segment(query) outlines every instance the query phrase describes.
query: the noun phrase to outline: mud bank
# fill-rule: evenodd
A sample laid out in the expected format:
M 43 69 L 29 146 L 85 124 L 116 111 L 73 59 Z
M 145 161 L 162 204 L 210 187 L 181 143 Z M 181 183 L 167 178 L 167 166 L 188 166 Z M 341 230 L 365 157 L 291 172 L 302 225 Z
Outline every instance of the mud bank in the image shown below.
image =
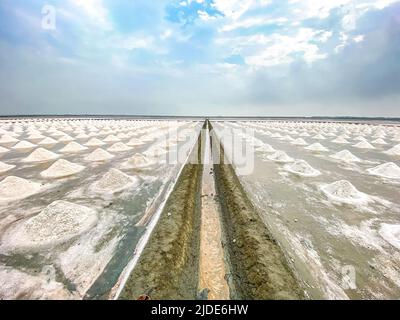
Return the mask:
M 229 264 L 230 275 L 228 277 L 231 295 L 231 299 L 304 299 L 304 293 L 288 265 L 285 257 L 277 243 L 273 238 L 246 194 L 236 175 L 233 165 L 223 163 L 224 151 L 221 145 L 219 164 L 214 164 L 215 182 L 220 202 L 225 255 Z M 214 150 L 219 144 L 217 137 L 212 135 L 212 146 Z
M 167 201 L 159 220 L 152 233 L 147 244 L 140 257 L 138 263 L 129 277 L 118 299 L 137 299 L 142 295 L 147 295 L 152 299 L 164 300 L 195 299 L 197 295 L 199 270 L 200 220 L 200 211 L 201 201 L 200 197 L 203 166 L 199 164 L 189 164 L 194 162 L 190 161 L 184 167 L 172 192 Z M 197 163 L 201 163 L 201 144 L 199 139 L 190 157 L 197 157 Z

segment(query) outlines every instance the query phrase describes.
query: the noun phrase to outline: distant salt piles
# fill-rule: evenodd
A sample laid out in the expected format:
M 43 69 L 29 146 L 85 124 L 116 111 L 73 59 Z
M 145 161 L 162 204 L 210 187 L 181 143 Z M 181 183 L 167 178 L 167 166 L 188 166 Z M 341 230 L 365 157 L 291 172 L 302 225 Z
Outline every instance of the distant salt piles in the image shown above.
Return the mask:
M 0 161 L 0 174 L 2 174 L 16 167 L 15 166 L 15 165 L 6 164 L 6 163 Z
M 138 184 L 138 178 L 134 177 L 135 178 L 131 177 L 116 169 L 112 169 L 106 173 L 101 179 L 93 184 L 91 188 L 93 192 L 100 193 L 114 193 L 119 192 L 127 188 Z
M 122 152 L 132 150 L 132 147 L 130 147 L 125 144 L 121 142 L 119 142 L 114 144 L 106 150 L 113 152 Z
M 350 163 L 351 162 L 359 162 L 362 160 L 357 157 L 353 155 L 350 151 L 346 150 L 343 150 L 339 152 L 330 156 L 330 157 L 334 159 L 339 160 Z
M 35 150 L 34 150 L 29 156 L 22 160 L 23 162 L 30 163 L 41 163 L 50 161 L 58 158 L 60 156 L 59 155 L 43 148 L 39 148 Z
M 291 144 L 296 145 L 303 146 L 307 145 L 306 141 L 304 139 L 300 138 L 296 139 L 291 142 Z
M 102 141 L 107 142 L 119 142 L 120 140 L 119 138 L 114 135 L 110 135 L 108 136 Z
M 36 147 L 36 145 L 31 143 L 27 141 L 21 141 L 12 147 L 12 149 L 20 151 L 26 151 L 32 149 Z
M 52 146 L 58 143 L 59 142 L 53 139 L 54 138 L 47 137 L 45 138 L 38 143 L 38 145 L 47 146 Z
M 310 166 L 306 161 L 302 160 L 295 160 L 294 163 L 287 164 L 284 166 L 284 170 L 303 177 L 315 177 L 321 174 L 320 171 L 317 170 Z
M 8 134 L 4 134 L 6 135 L 1 136 L 0 141 L 0 145 L 7 146 L 5 147 L 10 147 L 16 144 L 19 140 Z
M 340 144 L 346 144 L 350 142 L 348 141 L 343 137 L 339 137 L 333 140 L 332 141 L 332 142 Z
M 74 140 L 75 139 L 68 135 L 64 135 L 57 141 L 62 142 L 70 142 Z
M 123 164 L 124 167 L 128 169 L 144 168 L 149 166 L 152 165 L 152 162 L 148 160 L 146 156 L 145 156 L 141 154 L 137 153 L 133 156 Z
M 327 185 L 322 186 L 321 189 L 326 196 L 330 199 L 336 202 L 354 205 L 361 204 L 366 204 L 373 201 L 368 195 L 357 190 L 349 181 L 345 180 L 341 180 Z
M 63 153 L 77 153 L 86 150 L 87 148 L 76 142 L 69 142 L 65 147 L 60 150 L 59 151 Z
M 379 233 L 383 239 L 384 239 L 389 243 L 396 248 L 400 250 L 400 224 L 388 224 L 382 223 L 380 228 Z
M 308 150 L 316 152 L 325 152 L 329 151 L 328 149 L 321 144 L 319 143 L 315 143 L 307 147 L 304 148 L 307 150 Z
M 367 170 L 370 174 L 390 179 L 400 179 L 400 167 L 395 164 L 396 163 L 390 162 L 389 163 L 385 163 L 377 166 L 373 168 Z
M 136 138 L 132 138 L 127 144 L 129 146 L 133 147 L 138 146 L 146 144 L 144 143 L 140 140 Z
M 384 145 L 388 144 L 387 143 L 384 139 L 380 138 L 377 139 L 372 141 L 373 144 Z
M 41 172 L 41 175 L 45 178 L 56 178 L 54 179 L 61 178 L 71 176 L 76 174 L 84 170 L 85 168 L 86 167 L 76 164 L 75 164 L 63 159 L 61 159 L 57 161 L 45 171 Z
M 375 149 L 371 144 L 366 141 L 360 141 L 360 142 L 352 146 L 354 147 L 364 149 Z
M 400 144 L 397 145 L 385 152 L 386 153 L 390 155 L 396 156 L 400 156 Z
M 314 139 L 322 140 L 326 139 L 322 134 L 317 134 L 317 135 L 312 138 Z
M 95 162 L 99 162 L 108 160 L 114 157 L 115 156 L 111 154 L 105 150 L 101 148 L 98 148 L 84 158 L 86 161 Z
M 261 152 L 269 153 L 272 152 L 276 152 L 276 151 L 271 145 L 267 144 L 263 144 L 263 145 L 256 148 L 256 151 Z
M 7 230 L 4 235 L 3 239 L 3 246 L 9 249 L 15 249 L 19 250 L 30 249 L 45 249 L 69 241 L 86 232 L 96 225 L 98 218 L 97 213 L 94 209 L 64 201 L 54 201 L 38 214 Z
M 40 190 L 41 186 L 39 183 L 35 183 L 18 177 L 13 176 L 9 176 L 4 179 L 0 182 L 0 201 L 10 201 L 22 199 L 30 196 L 36 193 Z
M 96 138 L 94 138 L 90 139 L 87 143 L 83 144 L 88 147 L 97 147 L 105 145 L 107 143 L 105 143 L 100 140 Z
M 269 160 L 281 163 L 286 163 L 293 162 L 294 160 L 294 159 L 290 157 L 283 151 L 278 151 L 273 154 L 268 156 L 267 155 L 267 159 L 269 159 Z

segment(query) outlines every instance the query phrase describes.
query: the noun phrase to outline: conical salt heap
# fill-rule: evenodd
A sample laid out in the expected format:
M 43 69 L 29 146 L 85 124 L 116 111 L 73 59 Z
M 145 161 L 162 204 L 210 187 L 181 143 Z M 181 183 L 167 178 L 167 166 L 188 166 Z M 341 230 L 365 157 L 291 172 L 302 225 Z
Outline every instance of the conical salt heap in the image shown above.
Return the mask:
M 333 140 L 332 141 L 332 142 L 340 144 L 346 144 L 350 142 L 348 141 L 344 138 L 343 137 L 339 137 Z
M 262 146 L 256 148 L 256 151 L 261 152 L 276 152 L 276 151 L 271 145 L 267 144 L 263 144 Z
M 147 157 L 141 154 L 137 153 L 133 156 L 123 164 L 124 167 L 128 169 L 144 168 L 152 165 L 153 163 L 147 159 Z
M 63 153 L 75 153 L 83 151 L 87 149 L 87 148 L 83 146 L 76 142 L 69 142 L 65 147 L 60 150 L 59 151 Z
M 0 174 L 2 174 L 16 167 L 15 166 L 15 165 L 6 164 L 6 163 L 0 161 Z
M 315 143 L 311 145 L 304 148 L 307 150 L 318 152 L 325 152 L 329 151 L 328 149 L 321 144 L 319 143 Z
M 389 243 L 396 248 L 400 250 L 400 224 L 390 224 L 382 223 L 379 232 L 380 236 Z
M 132 150 L 132 147 L 130 147 L 125 144 L 121 142 L 117 142 L 107 149 L 108 151 L 113 152 L 122 152 Z
M 85 142 L 85 146 L 92 147 L 96 147 L 105 145 L 107 143 L 105 143 L 100 140 L 96 138 L 94 138 L 90 139 L 86 144 Z
M 400 167 L 395 164 L 396 163 L 390 162 L 389 163 L 385 163 L 377 166 L 373 168 L 367 170 L 370 174 L 390 179 L 400 179 Z
M 99 162 L 108 160 L 113 158 L 114 156 L 105 150 L 101 148 L 98 148 L 84 158 L 86 161 L 95 162 Z
M 304 139 L 300 138 L 296 139 L 291 142 L 291 144 L 296 145 L 304 146 L 308 144 L 307 143 Z
M 36 193 L 40 190 L 41 186 L 39 183 L 35 183 L 18 177 L 13 176 L 9 176 L 4 179 L 0 182 L 0 201 L 8 201 L 19 200 L 30 196 Z
M 321 174 L 321 172 L 315 169 L 309 165 L 306 161 L 302 160 L 295 160 L 293 163 L 287 164 L 284 167 L 285 170 L 294 174 L 305 177 L 315 177 Z
M 49 137 L 47 137 L 45 138 L 37 144 L 39 145 L 46 146 L 50 146 L 54 145 L 58 143 L 59 142 Z
M 1 146 L 0 147 L 0 155 L 4 154 L 5 153 L 9 152 L 9 149 L 5 148 Z
M 91 188 L 94 192 L 99 193 L 114 193 L 119 192 L 133 185 L 138 184 L 138 179 L 131 177 L 116 169 L 111 169 L 98 181 L 93 184 Z
M 17 150 L 28 150 L 33 148 L 37 146 L 36 145 L 31 143 L 27 141 L 20 141 L 20 142 L 13 146 L 12 149 Z
M 146 144 L 139 139 L 137 138 L 133 138 L 126 144 L 129 146 L 133 146 L 131 147 L 138 146 Z
M 278 151 L 273 154 L 268 156 L 267 155 L 267 159 L 271 160 L 272 161 L 283 163 L 293 162 L 294 160 L 294 159 L 290 157 L 283 151 Z
M 341 180 L 321 187 L 321 189 L 325 194 L 329 198 L 337 202 L 345 203 L 354 205 L 359 204 L 365 204 L 373 201 L 368 195 L 357 190 L 349 181 L 345 180 Z
M 57 161 L 45 171 L 41 172 L 41 175 L 45 178 L 61 178 L 71 176 L 76 174 L 84 170 L 86 168 L 85 167 L 68 161 L 63 159 L 61 159 Z
M 20 141 L 9 134 L 4 134 L 6 135 L 1 136 L 0 140 L 0 144 L 8 147 L 9 145 L 10 147 L 12 146 L 16 144 L 16 143 Z
M 74 140 L 75 139 L 68 135 L 63 135 L 62 137 L 57 140 L 60 142 L 70 142 Z
M 81 205 L 75 204 L 65 201 L 58 200 L 53 202 L 45 208 L 38 214 L 7 230 L 3 238 L 4 246 L 11 249 L 23 250 L 38 249 L 36 248 L 44 249 L 67 242 L 88 231 L 97 224 L 98 218 L 96 210 Z
M 109 135 L 104 139 L 102 140 L 105 142 L 118 142 L 121 140 L 114 135 Z
M 375 149 L 375 147 L 374 147 L 366 141 L 360 141 L 360 142 L 352 146 L 354 147 L 364 149 Z
M 397 145 L 385 152 L 386 153 L 390 155 L 397 156 L 399 156 L 400 154 L 400 144 Z
M 359 162 L 362 160 L 357 157 L 353 155 L 350 151 L 346 150 L 343 150 L 335 154 L 331 155 L 332 158 L 346 162 Z
M 59 155 L 43 148 L 39 148 L 35 150 L 29 155 L 29 156 L 22 160 L 22 162 L 30 163 L 34 163 L 47 162 L 58 158 L 60 156 Z
M 380 138 L 377 139 L 372 141 L 373 144 L 384 145 L 388 144 L 387 143 L 384 139 Z

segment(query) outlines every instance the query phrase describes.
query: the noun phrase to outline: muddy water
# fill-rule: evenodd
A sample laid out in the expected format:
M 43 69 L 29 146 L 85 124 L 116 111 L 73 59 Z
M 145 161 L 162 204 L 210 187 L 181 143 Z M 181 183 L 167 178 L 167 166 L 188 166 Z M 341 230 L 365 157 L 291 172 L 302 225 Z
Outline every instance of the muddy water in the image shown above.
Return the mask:
M 310 298 L 346 299 L 400 298 L 400 254 L 398 250 L 383 239 L 378 232 L 381 223 L 399 224 L 400 220 L 400 186 L 396 182 L 369 175 L 365 170 L 390 160 L 400 166 L 399 159 L 382 153 L 398 143 L 387 139 L 388 145 L 383 146 L 375 145 L 378 149 L 365 151 L 351 146 L 358 142 L 353 135 L 349 140 L 350 144 L 341 145 L 331 142 L 334 138 L 323 140 L 316 140 L 309 137 L 303 138 L 309 145 L 316 142 L 322 143 L 330 152 L 315 153 L 305 150 L 303 146 L 296 146 L 284 141 L 256 132 L 255 136 L 263 142 L 269 144 L 277 150 L 283 150 L 292 158 L 305 160 L 323 174 L 314 178 L 301 178 L 283 170 L 283 165 L 275 162 L 262 160 L 265 154 L 256 152 L 253 172 L 249 175 L 239 177 L 253 203 L 258 207 L 264 221 L 288 256 L 298 277 L 302 282 Z M 331 203 L 320 190 L 321 185 L 344 179 L 350 181 L 358 190 L 374 197 L 374 203 L 367 205 L 353 206 Z M 330 155 L 346 148 L 364 161 L 356 164 L 349 164 L 331 159 Z M 250 124 L 239 124 L 244 128 Z M 374 140 L 366 134 L 368 141 Z
M 43 179 L 39 173 L 48 168 L 54 161 L 43 164 L 26 164 L 20 161 L 34 150 L 23 152 L 11 151 L 3 155 L 0 160 L 10 164 L 17 164 L 16 168 L 1 175 L 0 179 L 12 175 L 44 184 L 44 191 L 23 200 L 0 204 L 0 238 L 8 228 L 10 228 L 37 214 L 45 207 L 54 201 L 61 199 L 96 209 L 99 216 L 99 223 L 86 233 L 65 243 L 40 250 L 0 250 L 0 263 L 2 270 L 18 271 L 30 276 L 33 281 L 44 278 L 47 282 L 60 285 L 63 291 L 71 294 L 68 298 L 106 298 L 132 255 L 137 243 L 144 233 L 146 226 L 137 224 L 152 207 L 157 206 L 164 191 L 174 180 L 179 164 L 159 163 L 148 168 L 139 170 L 125 170 L 121 164 L 134 154 L 146 151 L 153 142 L 147 142 L 142 146 L 136 147 L 130 151 L 114 153 L 115 157 L 109 161 L 101 163 L 92 163 L 84 161 L 84 157 L 98 147 L 91 147 L 82 152 L 74 154 L 63 154 L 58 152 L 67 143 L 59 143 L 48 149 L 61 155 L 63 159 L 86 166 L 86 169 L 74 177 L 62 179 Z M 89 186 L 101 178 L 110 168 L 116 168 L 131 176 L 137 176 L 140 181 L 139 185 L 111 196 L 91 194 Z M 25 287 L 16 279 L 14 285 L 16 291 L 20 290 L 19 296 L 29 299 L 29 287 L 24 294 Z M 47 291 L 40 292 L 42 298 L 58 298 L 66 296 L 53 290 Z M 143 128 L 146 132 L 138 136 L 139 139 L 155 129 L 151 124 Z M 188 122 L 180 122 L 180 131 L 194 126 Z M 81 145 L 90 139 L 77 140 Z M 26 133 L 17 138 L 25 141 Z M 107 149 L 113 143 L 109 143 L 101 148 Z M 104 139 L 107 135 L 100 135 L 95 138 Z M 193 130 L 200 130 L 198 122 Z M 183 141 L 178 143 L 178 147 L 188 142 Z M 49 267 L 52 271 L 49 278 L 47 273 Z M 126 143 L 130 139 L 121 139 Z M 73 136 L 74 132 L 66 132 Z M 41 133 L 46 136 L 46 132 Z

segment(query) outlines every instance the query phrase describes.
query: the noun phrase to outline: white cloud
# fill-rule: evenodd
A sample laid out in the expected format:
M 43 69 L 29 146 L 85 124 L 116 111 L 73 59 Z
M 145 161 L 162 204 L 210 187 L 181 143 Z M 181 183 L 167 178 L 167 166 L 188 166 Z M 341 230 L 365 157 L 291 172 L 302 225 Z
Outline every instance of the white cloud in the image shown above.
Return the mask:
M 113 29 L 110 21 L 108 18 L 108 11 L 105 7 L 102 0 L 71 0 L 72 3 L 79 8 L 92 20 L 98 25 L 105 29 Z

